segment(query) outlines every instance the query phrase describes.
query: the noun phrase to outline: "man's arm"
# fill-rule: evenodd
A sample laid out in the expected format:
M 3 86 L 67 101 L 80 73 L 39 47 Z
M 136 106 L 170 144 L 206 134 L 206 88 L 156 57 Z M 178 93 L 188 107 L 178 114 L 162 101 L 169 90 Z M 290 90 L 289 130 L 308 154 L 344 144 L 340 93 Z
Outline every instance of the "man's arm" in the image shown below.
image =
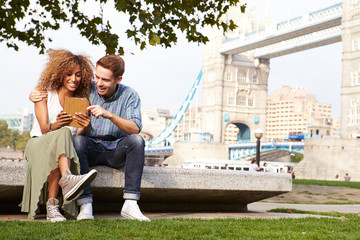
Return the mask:
M 29 100 L 33 102 L 34 103 L 38 102 L 42 100 L 47 97 L 47 91 L 42 91 L 38 89 L 34 89 L 30 94 L 29 96 Z
M 104 109 L 98 105 L 92 105 L 87 108 L 88 111 L 97 118 L 100 116 L 107 119 L 111 120 L 119 129 L 128 134 L 138 134 L 140 130 L 138 126 L 134 121 L 122 118 Z

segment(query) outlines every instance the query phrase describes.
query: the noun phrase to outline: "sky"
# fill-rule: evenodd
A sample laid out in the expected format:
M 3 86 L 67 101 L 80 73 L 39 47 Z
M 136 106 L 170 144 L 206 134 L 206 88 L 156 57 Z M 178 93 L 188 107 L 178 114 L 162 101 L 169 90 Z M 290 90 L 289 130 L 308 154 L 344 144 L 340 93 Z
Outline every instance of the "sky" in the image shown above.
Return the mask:
M 138 92 L 141 98 L 143 107 L 169 109 L 174 115 L 185 99 L 201 68 L 202 62 L 202 46 L 194 43 L 188 43 L 184 37 L 180 36 L 177 45 L 171 48 L 153 47 L 140 51 L 136 45 L 122 37 L 125 51 L 133 53 L 124 55 L 126 67 L 122 83 L 130 86 Z M 303 87 L 316 96 L 319 102 L 333 104 L 333 115 L 340 116 L 341 57 L 342 47 L 341 42 L 330 45 L 275 58 L 270 60 L 270 73 L 268 81 L 269 94 L 283 85 Z M 34 89 L 46 61 L 46 55 L 40 55 L 38 49 L 21 44 L 18 52 L 12 49 L 8 49 L 4 43 L 0 43 L 0 115 L 14 114 L 26 110 L 33 113 L 33 105 L 28 99 L 29 93 Z M 248 8 L 252 9 L 256 18 L 260 19 L 270 15 L 276 23 L 313 11 L 330 6 L 339 2 L 334 0 L 301 1 L 277 0 L 249 0 Z M 80 36 L 77 30 L 64 26 L 60 30 L 48 33 L 54 41 L 47 47 L 55 49 L 66 49 L 78 54 L 84 54 L 90 57 L 94 63 L 105 54 L 105 48 L 100 46 L 93 46 Z M 109 9 L 104 8 L 104 15 L 112 18 L 114 13 Z M 117 18 L 115 23 L 122 23 L 128 20 L 122 16 Z M 113 24 L 113 28 L 120 33 L 122 24 Z M 202 103 L 200 98 L 197 103 Z

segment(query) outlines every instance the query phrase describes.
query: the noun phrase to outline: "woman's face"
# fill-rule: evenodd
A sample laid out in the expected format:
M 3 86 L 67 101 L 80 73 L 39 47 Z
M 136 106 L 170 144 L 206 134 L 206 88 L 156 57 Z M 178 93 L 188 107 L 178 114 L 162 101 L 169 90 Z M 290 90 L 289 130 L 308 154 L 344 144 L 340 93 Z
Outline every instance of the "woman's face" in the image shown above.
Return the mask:
M 63 86 L 70 91 L 73 92 L 76 90 L 80 83 L 81 79 L 81 72 L 80 65 L 78 65 L 75 67 L 65 75 L 63 82 Z

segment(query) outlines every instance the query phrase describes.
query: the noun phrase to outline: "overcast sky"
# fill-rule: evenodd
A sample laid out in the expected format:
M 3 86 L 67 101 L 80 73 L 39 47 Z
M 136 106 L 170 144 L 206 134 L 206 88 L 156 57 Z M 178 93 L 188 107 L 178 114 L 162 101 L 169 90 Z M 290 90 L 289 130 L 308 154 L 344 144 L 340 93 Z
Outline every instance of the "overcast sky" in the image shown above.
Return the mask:
M 126 68 L 123 83 L 132 87 L 140 94 L 143 107 L 148 107 L 169 109 L 174 114 L 182 104 L 201 68 L 202 62 L 201 45 L 187 43 L 182 37 L 174 48 L 149 47 L 141 52 L 137 47 L 124 39 L 125 49 L 135 54 L 125 54 Z M 342 43 L 337 43 L 330 45 L 276 58 L 270 60 L 269 93 L 275 89 L 279 89 L 282 85 L 301 86 L 307 89 L 316 96 L 319 102 L 333 104 L 333 114 L 340 116 L 341 57 Z M 39 54 L 37 49 L 21 44 L 18 53 L 12 49 L 8 49 L 4 43 L 0 43 L 0 115 L 13 114 L 25 108 L 33 113 L 33 105 L 28 99 L 29 92 L 35 87 L 44 65 L 46 57 Z M 332 0 L 303 1 L 275 0 L 253 0 L 248 4 L 248 8 L 253 9 L 257 18 L 261 19 L 267 14 L 277 22 L 302 15 L 306 13 L 330 6 L 339 2 Z M 104 48 L 90 45 L 84 38 L 80 37 L 77 31 L 64 27 L 58 31 L 50 34 L 53 40 L 49 47 L 55 49 L 66 49 L 78 53 L 83 53 L 91 57 L 94 62 L 105 54 Z M 123 17 L 118 22 L 127 21 Z M 113 24 L 114 28 L 122 24 Z

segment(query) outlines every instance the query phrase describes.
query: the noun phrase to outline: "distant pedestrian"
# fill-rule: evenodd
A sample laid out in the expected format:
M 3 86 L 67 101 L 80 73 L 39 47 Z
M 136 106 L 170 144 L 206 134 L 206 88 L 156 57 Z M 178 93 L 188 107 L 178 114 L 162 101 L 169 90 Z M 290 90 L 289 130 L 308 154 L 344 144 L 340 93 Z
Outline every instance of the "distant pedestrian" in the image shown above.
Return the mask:
M 345 182 L 346 181 L 350 181 L 351 178 L 347 172 L 344 177 Z
M 265 169 L 265 172 L 275 173 L 275 169 L 272 165 L 265 162 L 263 165 Z
M 261 170 L 261 169 L 257 164 L 255 159 L 254 158 L 251 162 L 251 165 L 249 169 L 250 172 L 257 172 Z

